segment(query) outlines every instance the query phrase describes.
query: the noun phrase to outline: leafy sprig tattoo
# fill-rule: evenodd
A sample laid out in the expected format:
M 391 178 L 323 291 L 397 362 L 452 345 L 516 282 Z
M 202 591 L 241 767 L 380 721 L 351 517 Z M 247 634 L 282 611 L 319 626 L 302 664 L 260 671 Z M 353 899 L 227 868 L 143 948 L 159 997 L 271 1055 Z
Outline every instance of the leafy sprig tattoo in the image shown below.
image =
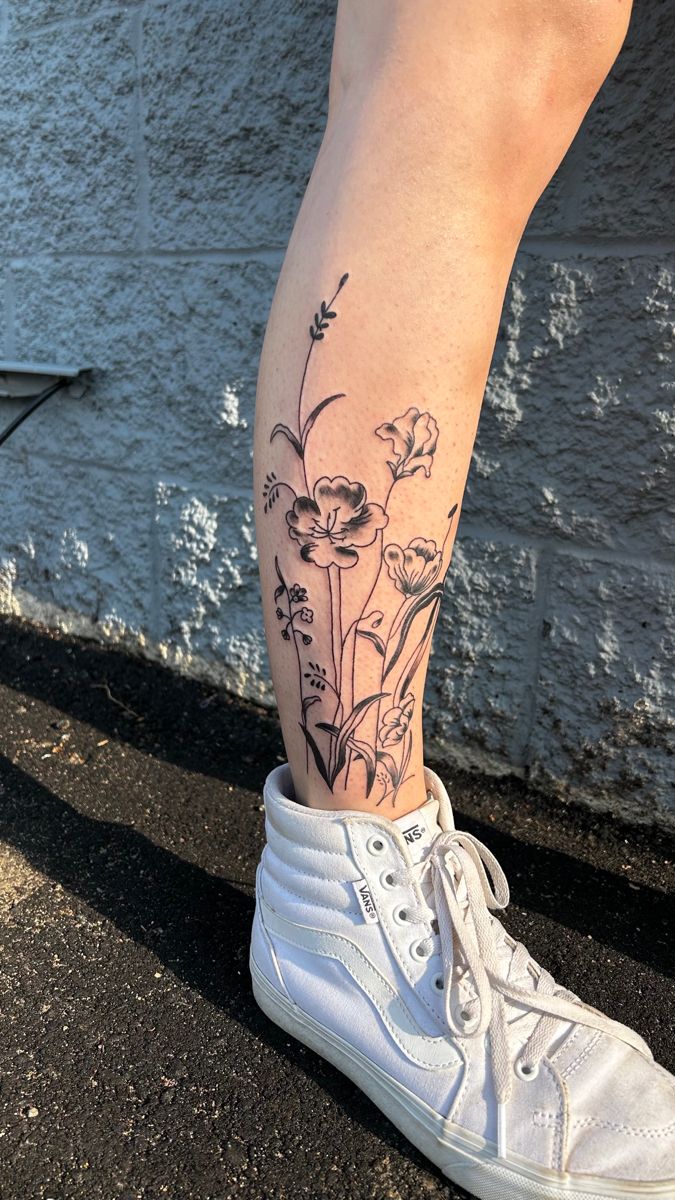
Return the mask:
M 392 480 L 384 504 L 369 499 L 365 485 L 342 474 L 321 477 L 309 484 L 306 462 L 307 443 L 322 412 L 346 394 L 337 392 L 317 402 L 303 421 L 305 391 L 312 354 L 338 316 L 335 301 L 350 277 L 344 273 L 331 299 L 322 300 L 309 327 L 309 343 L 298 396 L 296 429 L 280 422 L 273 427 L 270 442 L 283 438 L 294 451 L 299 491 L 270 468 L 263 486 L 264 513 L 270 513 L 286 492 L 292 500 L 285 514 L 286 532 L 301 561 L 325 572 L 326 588 L 320 589 L 310 607 L 308 588 L 298 583 L 288 584 L 276 555 L 275 609 L 283 640 L 294 645 L 300 698 L 300 725 L 305 739 L 308 767 L 310 755 L 321 778 L 331 790 L 348 779 L 353 763 L 364 766 L 366 796 L 377 786 L 381 791 L 377 804 L 390 797 L 393 805 L 407 776 L 412 753 L 415 677 L 428 651 L 443 592 L 443 559 L 458 505 L 448 513 L 449 525 L 442 547 L 432 539 L 416 536 L 406 547 L 385 540 L 391 491 L 419 471 L 429 479 L 440 433 L 434 416 L 414 406 L 372 431 L 384 447 Z M 375 578 L 359 616 L 345 629 L 341 574 L 358 565 L 362 549 L 379 546 Z M 314 638 L 316 605 L 325 605 L 331 644 L 323 648 L 329 659 L 304 657 Z M 357 669 L 357 650 L 369 644 L 380 685 L 363 696 Z M 370 605 L 377 586 L 388 585 L 399 599 L 393 621 L 383 633 L 384 614 Z

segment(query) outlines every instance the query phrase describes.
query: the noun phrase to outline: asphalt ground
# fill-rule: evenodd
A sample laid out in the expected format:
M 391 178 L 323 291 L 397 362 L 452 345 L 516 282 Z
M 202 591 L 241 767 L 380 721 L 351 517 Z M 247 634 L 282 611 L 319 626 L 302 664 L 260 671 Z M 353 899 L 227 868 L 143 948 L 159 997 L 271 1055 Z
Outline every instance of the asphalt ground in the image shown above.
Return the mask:
M 465 1194 L 448 1185 L 345 1078 L 270 1024 L 252 1000 L 247 964 L 255 866 L 263 842 L 262 781 L 283 755 L 277 720 L 212 688 L 121 653 L 6 619 L 0 622 L 0 1200 L 211 1200 L 289 1200 L 323 1196 L 365 1200 L 459 1199 Z M 490 780 L 444 771 L 459 822 L 489 844 L 506 870 L 515 900 L 505 923 L 559 979 L 599 1008 L 639 1029 L 663 1064 L 673 1069 L 673 843 L 665 835 L 544 799 L 513 780 Z

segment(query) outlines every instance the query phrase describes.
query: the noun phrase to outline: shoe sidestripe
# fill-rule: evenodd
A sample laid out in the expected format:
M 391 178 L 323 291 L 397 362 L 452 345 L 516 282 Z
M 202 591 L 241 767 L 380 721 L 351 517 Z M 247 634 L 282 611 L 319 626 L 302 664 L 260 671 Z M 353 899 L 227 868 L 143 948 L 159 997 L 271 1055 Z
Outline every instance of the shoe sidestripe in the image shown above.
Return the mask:
M 401 997 L 363 952 L 352 940 L 342 935 L 297 924 L 281 916 L 260 899 L 264 924 L 269 933 L 313 954 L 334 959 L 341 962 L 363 992 L 368 996 L 398 1047 L 411 1062 L 426 1069 L 443 1070 L 461 1065 L 464 1059 L 446 1036 L 435 1036 L 425 1033 Z

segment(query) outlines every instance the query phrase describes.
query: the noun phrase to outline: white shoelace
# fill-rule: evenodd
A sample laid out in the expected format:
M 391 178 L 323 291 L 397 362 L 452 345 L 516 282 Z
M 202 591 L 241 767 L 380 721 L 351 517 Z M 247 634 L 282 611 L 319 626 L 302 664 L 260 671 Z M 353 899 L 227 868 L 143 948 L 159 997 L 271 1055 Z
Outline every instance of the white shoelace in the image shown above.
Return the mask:
M 438 834 L 426 858 L 406 868 L 407 874 L 417 880 L 427 898 L 427 905 L 410 907 L 407 916 L 438 929 L 444 970 L 444 1013 L 450 1031 L 458 1037 L 473 1038 L 489 1033 L 491 1065 L 498 1106 L 498 1154 L 503 1159 L 507 1158 L 506 1107 L 511 1096 L 516 1068 L 523 1078 L 535 1078 L 541 1060 L 562 1022 L 570 1022 L 611 1034 L 652 1060 L 650 1048 L 634 1031 L 587 1005 L 567 989 L 560 987 L 549 973 L 539 966 L 521 943 L 507 941 L 513 948 L 510 969 L 505 966 L 498 949 L 507 935 L 490 912 L 505 909 L 509 902 L 509 888 L 504 872 L 492 852 L 472 834 L 455 830 Z M 507 1002 L 539 1015 L 523 1049 L 513 1062 L 508 1039 Z M 528 971 L 534 983 L 531 989 L 516 986 L 507 976 L 518 978 Z M 430 935 L 421 941 L 429 955 L 436 949 L 436 938 Z M 470 999 L 461 1001 L 460 988 L 466 994 L 468 985 Z M 430 906 L 432 889 L 435 913 Z

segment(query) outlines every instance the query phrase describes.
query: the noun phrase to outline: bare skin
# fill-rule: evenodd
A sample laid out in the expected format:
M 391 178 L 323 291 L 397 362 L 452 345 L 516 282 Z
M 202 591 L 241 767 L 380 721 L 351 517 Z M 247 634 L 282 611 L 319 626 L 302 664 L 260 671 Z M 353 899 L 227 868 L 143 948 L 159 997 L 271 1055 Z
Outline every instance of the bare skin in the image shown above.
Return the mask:
M 422 702 L 431 638 L 452 551 L 481 404 L 505 291 L 517 246 L 532 208 L 564 155 L 623 42 L 630 13 L 628 0 L 339 0 L 327 127 L 280 274 L 260 362 L 255 439 L 256 519 L 264 614 L 276 695 L 297 798 L 314 807 L 363 809 L 398 817 L 424 802 Z

